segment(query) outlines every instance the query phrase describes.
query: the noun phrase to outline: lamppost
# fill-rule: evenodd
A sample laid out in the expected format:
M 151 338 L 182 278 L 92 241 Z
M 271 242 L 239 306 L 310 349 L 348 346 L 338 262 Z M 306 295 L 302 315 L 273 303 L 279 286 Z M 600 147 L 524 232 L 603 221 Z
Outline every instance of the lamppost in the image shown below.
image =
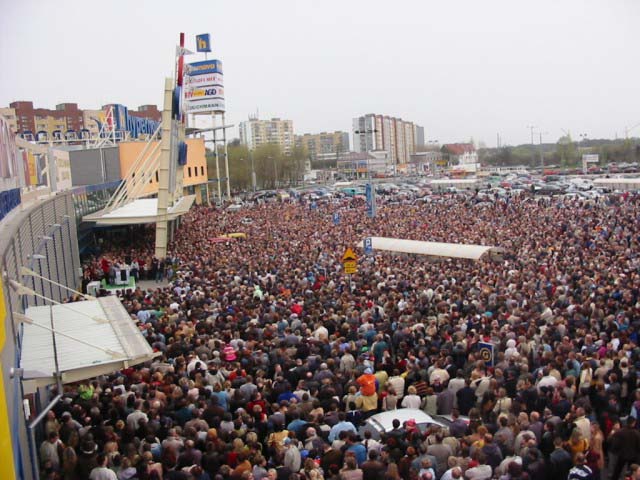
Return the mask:
M 543 175 L 544 173 L 544 158 L 543 143 L 542 139 L 543 135 L 545 135 L 549 133 L 540 131 L 539 134 L 539 138 L 540 158 L 540 162 L 542 170 Z
M 376 206 L 375 189 L 372 184 L 371 175 L 371 171 L 369 159 L 369 155 L 367 145 L 366 136 L 365 139 L 365 148 L 367 155 L 367 180 L 366 193 L 368 212 L 368 216 L 373 219 L 376 215 L 377 210 Z M 371 133 L 376 133 L 379 131 L 375 128 L 371 129 L 365 129 L 363 130 L 354 130 L 354 134 L 359 135 L 365 135 Z
M 531 164 L 534 165 L 535 163 L 535 157 L 534 136 L 534 131 L 537 127 L 533 125 L 528 125 L 526 128 L 530 130 L 531 138 Z
M 629 137 L 629 132 L 634 129 L 640 126 L 640 123 L 638 123 L 630 127 L 625 126 L 625 139 L 628 139 Z
M 439 140 L 428 140 L 427 143 L 427 147 L 429 152 L 437 152 L 439 149 Z M 431 166 L 428 161 L 428 163 L 429 169 L 431 173 L 434 173 L 439 169 L 435 167 L 437 167 L 436 156 L 434 155 L 432 159 L 433 167 L 435 168 L 431 169 Z
M 277 189 L 278 181 L 278 176 L 277 163 L 275 157 L 271 156 L 266 157 L 271 160 L 273 160 L 274 171 L 275 177 L 274 184 L 274 188 Z
M 249 149 L 248 153 L 251 164 L 251 181 L 252 189 L 255 194 L 256 191 L 256 183 L 257 185 L 255 171 L 254 158 L 252 152 L 253 151 Z
M 250 163 L 251 161 L 250 168 L 251 166 L 250 179 L 252 192 L 255 193 L 256 189 L 256 178 L 254 166 L 253 157 L 250 151 L 249 150 Z M 247 161 L 244 157 L 239 159 L 244 163 Z

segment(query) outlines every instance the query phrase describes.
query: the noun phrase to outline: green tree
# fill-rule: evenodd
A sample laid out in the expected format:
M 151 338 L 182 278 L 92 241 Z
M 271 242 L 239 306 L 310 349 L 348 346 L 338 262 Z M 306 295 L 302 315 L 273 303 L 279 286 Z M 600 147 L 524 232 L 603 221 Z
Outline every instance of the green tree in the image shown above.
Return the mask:
M 559 138 L 557 143 L 556 150 L 560 163 L 562 167 L 575 166 L 577 161 L 576 146 L 572 139 L 570 135 L 566 135 Z

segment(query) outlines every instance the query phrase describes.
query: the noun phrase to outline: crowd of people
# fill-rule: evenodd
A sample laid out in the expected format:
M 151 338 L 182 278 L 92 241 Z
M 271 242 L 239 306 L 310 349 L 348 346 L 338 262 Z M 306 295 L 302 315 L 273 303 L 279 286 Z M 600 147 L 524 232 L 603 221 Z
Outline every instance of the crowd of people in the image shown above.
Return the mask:
M 154 362 L 65 388 L 63 400 L 50 412 L 40 450 L 43 478 L 90 479 L 340 480 L 565 479 L 640 478 L 640 431 L 636 422 L 640 411 L 638 325 L 640 304 L 640 197 L 615 195 L 599 201 L 540 199 L 527 195 L 480 203 L 472 197 L 451 197 L 423 205 L 381 205 L 375 218 L 367 218 L 363 204 L 351 199 L 311 206 L 303 202 L 262 204 L 232 212 L 199 205 L 184 216 L 169 249 L 172 272 L 167 286 L 118 292 L 125 307 L 159 356 Z M 367 257 L 357 247 L 367 235 L 504 247 L 502 260 L 443 259 L 376 251 Z M 379 435 L 363 427 L 369 415 L 403 408 L 418 408 L 431 415 L 451 415 L 451 424 L 422 426 L 410 419 Z M 341 258 L 347 246 L 359 252 L 358 271 L 350 280 L 343 274 Z M 478 355 L 481 342 L 494 344 L 493 361 Z M 245 232 L 246 239 L 211 242 L 228 232 Z M 134 258 L 149 257 L 150 241 L 130 253 Z

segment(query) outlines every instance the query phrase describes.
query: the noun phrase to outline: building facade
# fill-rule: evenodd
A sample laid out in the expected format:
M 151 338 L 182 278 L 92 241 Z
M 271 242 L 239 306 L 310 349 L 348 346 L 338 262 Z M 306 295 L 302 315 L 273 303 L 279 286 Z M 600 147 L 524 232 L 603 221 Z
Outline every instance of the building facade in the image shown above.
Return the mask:
M 448 164 L 450 168 L 454 168 L 470 172 L 474 172 L 480 170 L 480 165 L 477 152 L 474 145 L 470 143 L 456 143 L 454 144 L 447 144 L 443 145 L 441 151 L 448 159 Z
M 83 134 L 97 136 L 100 126 L 98 122 L 104 123 L 107 109 L 112 105 L 105 105 L 99 110 L 81 110 L 76 103 L 63 103 L 56 105 L 55 109 L 35 108 L 32 101 L 17 101 L 11 103 L 9 107 L 0 109 L 0 114 L 7 118 L 17 134 L 36 139 L 68 139 L 71 134 L 75 138 L 84 138 Z M 148 119 L 157 122 L 161 122 L 161 114 L 156 105 L 144 105 L 139 107 L 137 111 L 128 109 L 128 114 L 134 117 Z
M 390 163 L 394 165 L 402 165 L 410 163 L 411 155 L 416 151 L 419 136 L 424 144 L 424 129 L 411 122 L 405 121 L 399 118 L 376 114 L 367 114 L 353 119 L 352 123 L 353 143 L 355 151 L 360 153 L 380 150 L 388 152 Z
M 284 153 L 290 153 L 295 144 L 293 125 L 292 120 L 284 120 L 277 118 L 273 118 L 270 120 L 260 120 L 256 117 L 251 117 L 246 121 L 240 122 L 239 129 L 241 143 L 252 150 L 262 145 L 271 144 L 275 144 L 279 145 Z
M 8 124 L 12 132 L 17 132 L 17 121 L 15 109 L 8 107 L 0 108 L 0 116 L 4 117 L 5 120 Z
M 349 136 L 348 132 L 336 131 L 334 132 L 324 132 L 317 134 L 306 134 L 296 136 L 296 145 L 305 148 L 311 161 L 317 162 L 336 161 L 349 151 Z

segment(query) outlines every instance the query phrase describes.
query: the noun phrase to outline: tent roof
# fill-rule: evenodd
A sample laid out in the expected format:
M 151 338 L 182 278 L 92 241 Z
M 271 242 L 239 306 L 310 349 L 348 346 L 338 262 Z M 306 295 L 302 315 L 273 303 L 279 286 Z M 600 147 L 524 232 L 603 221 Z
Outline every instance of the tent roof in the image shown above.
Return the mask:
M 36 323 L 51 328 L 51 315 L 53 319 L 53 329 L 93 345 L 89 346 L 76 340 L 55 334 L 55 343 L 60 371 L 63 383 L 70 383 L 117 371 L 128 366 L 146 362 L 157 356 L 116 296 L 100 297 L 94 301 L 86 301 L 60 305 L 29 307 L 24 314 Z M 23 370 L 23 381 L 34 380 L 39 386 L 55 383 L 55 366 L 53 334 L 49 331 L 25 322 L 20 365 Z M 103 324 L 92 318 L 106 320 Z M 109 353 L 100 349 L 109 349 Z
M 502 248 L 490 246 L 474 245 L 420 241 L 382 237 L 371 237 L 373 250 L 378 250 L 417 254 L 432 256 L 458 258 L 463 258 L 475 260 L 479 260 L 482 256 L 488 253 L 493 254 L 498 254 L 504 251 Z M 363 248 L 364 241 L 359 244 L 359 248 Z
M 636 185 L 640 185 L 640 178 L 619 177 L 621 178 L 598 178 L 593 180 L 593 183 L 597 185 L 600 184 L 621 184 Z
M 135 200 L 109 212 L 104 210 L 99 211 L 83 217 L 83 221 L 91 222 L 95 222 L 99 225 L 125 225 L 130 224 L 153 223 L 158 220 L 157 209 L 157 198 L 142 198 Z M 192 205 L 195 199 L 195 195 L 182 196 L 173 206 L 168 209 L 168 220 L 172 220 L 186 213 Z

